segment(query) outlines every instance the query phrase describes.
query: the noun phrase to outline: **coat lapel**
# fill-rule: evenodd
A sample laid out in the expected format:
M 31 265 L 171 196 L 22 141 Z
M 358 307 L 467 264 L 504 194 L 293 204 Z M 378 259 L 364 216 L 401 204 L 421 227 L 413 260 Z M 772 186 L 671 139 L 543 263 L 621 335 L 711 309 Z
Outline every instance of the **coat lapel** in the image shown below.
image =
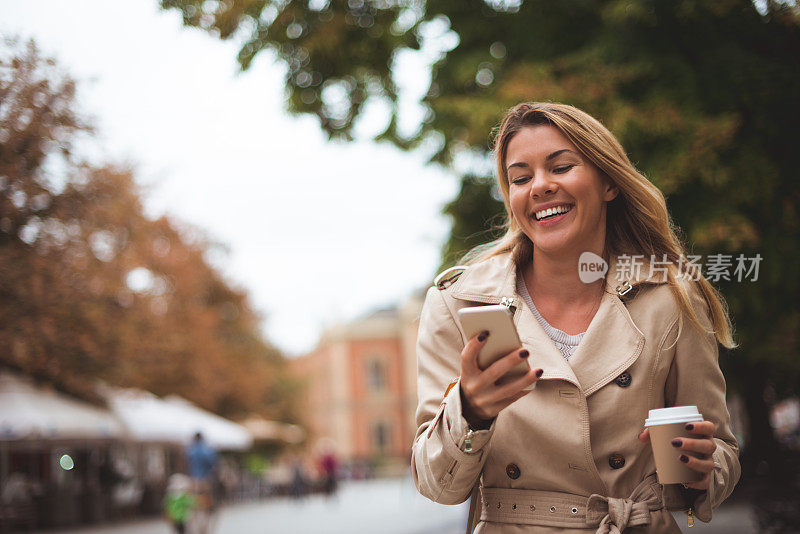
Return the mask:
M 514 298 L 515 321 L 522 344 L 531 351 L 531 365 L 542 368 L 544 372 L 542 379 L 566 380 L 581 388 L 587 397 L 618 376 L 634 363 L 644 349 L 645 337 L 634 322 L 619 294 L 629 284 L 633 288 L 643 283 L 657 284 L 666 282 L 666 275 L 662 273 L 650 273 L 650 263 L 639 259 L 640 269 L 627 270 L 612 256 L 604 281 L 605 289 L 599 307 L 578 347 L 568 363 L 516 291 L 516 268 L 508 253 L 475 265 L 467 269 L 453 285 L 451 293 L 454 298 L 481 303 L 499 303 L 505 298 Z
M 642 352 L 645 342 L 645 336 L 636 325 L 622 299 L 628 295 L 632 297 L 642 284 L 658 284 L 667 282 L 666 273 L 652 270 L 649 262 L 640 258 L 632 261 L 624 259 L 620 261 L 612 255 L 604 282 L 605 288 L 601 303 L 586 332 L 570 361 L 571 366 L 582 388 L 584 395 L 588 397 L 603 386 L 620 375 L 633 364 Z
M 547 334 L 528 306 L 523 303 L 522 298 L 518 297 L 520 308 L 515 315 L 515 321 L 520 339 L 524 347 L 530 351 L 530 365 L 535 368 L 540 368 L 544 371 L 541 380 L 554 379 L 567 380 L 580 388 L 581 384 L 573 369 Z
M 587 330 L 569 362 L 584 393 L 587 397 L 618 376 L 634 363 L 644 348 L 645 336 L 635 325 L 626 308 L 617 295 L 604 292 L 600 305 Z

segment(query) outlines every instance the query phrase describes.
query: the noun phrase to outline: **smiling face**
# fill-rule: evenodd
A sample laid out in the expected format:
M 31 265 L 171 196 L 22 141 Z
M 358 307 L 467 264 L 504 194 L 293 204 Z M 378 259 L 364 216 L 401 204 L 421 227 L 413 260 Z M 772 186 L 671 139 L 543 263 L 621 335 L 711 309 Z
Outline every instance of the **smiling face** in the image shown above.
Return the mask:
M 522 230 L 533 243 L 534 248 L 546 253 L 559 255 L 564 252 L 602 251 L 605 237 L 606 217 L 606 203 L 617 196 L 618 190 L 568 139 L 560 130 L 550 125 L 524 126 L 508 143 L 505 164 L 509 185 L 509 201 L 513 215 Z

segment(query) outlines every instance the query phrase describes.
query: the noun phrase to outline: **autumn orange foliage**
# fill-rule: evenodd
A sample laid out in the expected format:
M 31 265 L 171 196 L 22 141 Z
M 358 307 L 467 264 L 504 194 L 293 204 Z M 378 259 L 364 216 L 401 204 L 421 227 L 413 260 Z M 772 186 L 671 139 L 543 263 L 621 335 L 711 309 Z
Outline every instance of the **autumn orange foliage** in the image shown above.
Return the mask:
M 153 221 L 143 213 L 142 194 L 131 169 L 112 165 L 96 166 L 75 160 L 71 148 L 77 138 L 89 138 L 93 130 L 75 110 L 75 82 L 59 71 L 56 62 L 42 57 L 34 43 L 7 41 L 0 55 L 0 363 L 94 400 L 98 381 L 146 389 L 158 395 L 177 394 L 219 414 L 235 417 L 253 413 L 289 421 L 293 420 L 296 385 L 288 376 L 281 353 L 262 338 L 259 316 L 255 313 L 244 290 L 233 287 L 206 259 L 215 246 L 200 230 L 164 217 Z

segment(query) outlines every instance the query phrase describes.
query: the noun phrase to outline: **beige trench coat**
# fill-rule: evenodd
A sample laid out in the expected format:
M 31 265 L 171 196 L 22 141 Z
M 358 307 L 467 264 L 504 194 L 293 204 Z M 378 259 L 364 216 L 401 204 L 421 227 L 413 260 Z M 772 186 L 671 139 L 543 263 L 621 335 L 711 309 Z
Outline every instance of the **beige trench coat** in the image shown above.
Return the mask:
M 679 329 L 679 307 L 662 275 L 651 274 L 646 262 L 640 273 L 621 278 L 613 259 L 605 278 L 605 290 L 598 310 L 569 363 L 561 355 L 515 289 L 516 268 L 507 254 L 471 266 L 446 288 L 430 287 L 421 313 L 418 340 L 418 387 L 417 430 L 412 450 L 412 474 L 419 492 L 437 503 L 454 504 L 465 502 L 479 479 L 481 484 L 476 533 L 569 532 L 615 532 L 637 525 L 636 532 L 681 532 L 668 510 L 693 510 L 694 516 L 705 522 L 711 520 L 713 510 L 731 493 L 740 476 L 737 442 L 730 429 L 730 418 L 725 401 L 725 381 L 718 364 L 718 348 L 713 334 L 700 334 L 687 318 Z M 530 351 L 530 365 L 545 372 L 533 391 L 502 411 L 488 430 L 471 431 L 462 415 L 458 382 L 443 399 L 444 392 L 460 372 L 460 353 L 467 341 L 456 320 L 456 311 L 463 307 L 507 302 L 509 298 L 523 347 Z M 707 492 L 686 491 L 678 485 L 660 485 L 654 480 L 655 466 L 650 446 L 637 440 L 650 409 L 695 404 L 706 419 L 716 423 L 714 466 Z M 690 286 L 691 303 L 707 330 L 712 330 L 705 303 L 697 290 Z M 622 298 L 615 289 L 627 281 L 635 288 Z

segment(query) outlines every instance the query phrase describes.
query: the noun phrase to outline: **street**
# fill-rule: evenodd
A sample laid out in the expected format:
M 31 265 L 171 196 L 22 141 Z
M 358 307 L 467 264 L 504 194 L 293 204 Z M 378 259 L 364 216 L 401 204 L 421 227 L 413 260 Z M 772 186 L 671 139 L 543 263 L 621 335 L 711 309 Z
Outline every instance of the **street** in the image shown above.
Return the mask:
M 444 506 L 433 503 L 418 494 L 409 478 L 343 482 L 337 496 L 331 499 L 316 494 L 299 502 L 283 498 L 227 506 L 217 513 L 214 534 L 268 533 L 326 534 L 347 533 L 416 534 L 459 534 L 464 531 L 467 503 L 456 506 Z M 683 532 L 695 534 L 748 534 L 757 532 L 751 511 L 743 505 L 735 504 L 718 509 L 712 522 L 708 524 L 697 521 L 691 530 L 686 526 L 686 514 L 678 513 L 674 515 Z M 168 534 L 172 531 L 164 520 L 150 519 L 141 521 L 59 532 L 63 534 Z

